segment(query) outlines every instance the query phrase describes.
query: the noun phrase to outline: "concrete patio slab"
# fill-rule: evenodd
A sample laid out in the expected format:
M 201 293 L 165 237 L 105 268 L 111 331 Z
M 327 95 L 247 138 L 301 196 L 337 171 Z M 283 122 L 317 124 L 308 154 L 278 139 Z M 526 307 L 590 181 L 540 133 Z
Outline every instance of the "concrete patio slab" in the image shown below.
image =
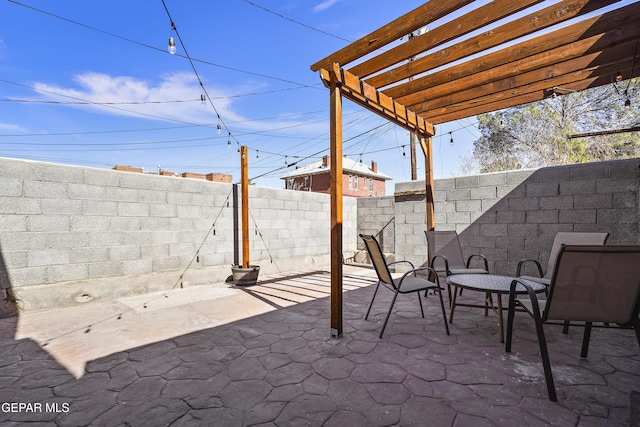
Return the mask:
M 375 283 L 373 271 L 345 266 L 344 335 L 340 338 L 329 337 L 329 301 L 330 277 L 327 271 L 292 272 L 262 277 L 259 285 L 240 289 L 224 284 L 180 289 L 101 303 L 94 301 L 73 309 L 53 310 L 0 319 L 0 424 L 9 426 L 35 422 L 45 425 L 150 425 L 154 426 L 213 425 L 227 426 L 268 425 L 436 426 L 591 425 L 625 426 L 630 424 L 630 392 L 640 381 L 640 352 L 633 331 L 594 330 L 588 360 L 579 359 L 582 330 L 576 327 L 564 336 L 558 328 L 547 328 L 551 360 L 560 401 L 548 401 L 533 325 L 525 315 L 516 316 L 513 353 L 507 354 L 499 342 L 496 318 L 478 309 L 459 307 L 447 337 L 436 297 L 423 298 L 426 317 L 421 319 L 416 297 L 400 296 L 382 340 L 377 337 L 392 295 L 387 291 L 377 298 L 368 321 L 363 320 Z M 465 292 L 462 298 L 481 300 L 483 295 Z

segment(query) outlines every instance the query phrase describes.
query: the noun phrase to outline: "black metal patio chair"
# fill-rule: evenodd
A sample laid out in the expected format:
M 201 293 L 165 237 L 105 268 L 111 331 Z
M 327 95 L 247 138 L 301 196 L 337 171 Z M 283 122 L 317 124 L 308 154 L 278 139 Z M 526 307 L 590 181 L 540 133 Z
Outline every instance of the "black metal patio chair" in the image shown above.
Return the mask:
M 557 402 L 556 393 L 543 325 L 554 324 L 563 325 L 567 322 L 582 322 L 575 325 L 585 327 L 582 344 L 581 357 L 586 359 L 592 328 L 594 322 L 603 322 L 605 328 L 621 327 L 634 329 L 637 341 L 640 346 L 640 246 L 614 246 L 592 245 L 571 246 L 561 245 L 551 278 L 546 300 L 539 300 L 537 294 L 525 283 L 517 279 L 513 280 L 510 293 L 505 351 L 511 352 L 515 307 L 521 307 L 534 319 L 549 399 Z M 517 286 L 524 286 L 528 293 L 517 299 L 515 291 Z
M 422 316 L 424 318 L 424 311 L 420 293 L 422 291 L 432 290 L 439 295 L 440 303 L 445 327 L 447 335 L 449 335 L 449 331 L 442 293 L 442 289 L 439 284 L 439 280 L 435 271 L 429 267 L 414 268 L 414 265 L 408 261 L 399 261 L 387 263 L 380 246 L 374 236 L 360 234 L 375 270 L 378 278 L 378 282 L 366 314 L 365 321 L 368 317 L 379 288 L 381 284 L 386 288 L 394 292 L 393 298 L 381 330 L 379 336 L 382 337 L 398 295 L 403 294 L 416 293 L 418 298 Z M 411 266 L 410 270 L 406 272 L 399 278 L 394 279 L 391 274 L 388 266 L 400 263 L 407 263 Z M 420 270 L 435 275 L 435 283 L 424 277 L 416 275 Z
M 543 273 L 542 267 L 539 261 L 531 259 L 521 259 L 517 266 L 516 277 L 520 277 L 526 280 L 534 281 L 549 286 L 559 252 L 562 245 L 604 245 L 610 233 L 605 232 L 601 233 L 597 232 L 558 232 L 553 241 L 545 272 Z M 523 268 L 528 264 L 533 264 L 536 268 L 537 276 L 532 276 L 524 275 Z
M 488 261 L 485 255 L 481 254 L 472 254 L 465 261 L 457 231 L 447 231 L 425 230 L 425 234 L 427 241 L 429 256 L 429 266 L 436 271 L 438 275 L 445 277 L 456 274 L 489 274 Z M 452 297 L 451 285 L 447 281 L 447 289 L 449 301 L 451 305 L 450 309 L 455 310 L 454 301 Z M 472 268 L 471 263 L 474 258 L 478 258 L 484 268 Z M 488 293 L 485 297 L 485 302 L 484 307 L 486 316 L 488 311 L 488 305 L 487 301 L 492 297 Z M 456 302 L 455 305 L 465 306 L 469 305 Z M 458 292 L 462 295 L 462 289 Z

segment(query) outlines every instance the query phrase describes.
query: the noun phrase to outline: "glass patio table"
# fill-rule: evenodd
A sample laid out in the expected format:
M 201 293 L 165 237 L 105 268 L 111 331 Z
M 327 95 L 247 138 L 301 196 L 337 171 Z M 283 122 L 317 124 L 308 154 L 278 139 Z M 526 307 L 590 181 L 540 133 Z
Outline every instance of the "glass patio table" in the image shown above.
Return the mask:
M 530 285 L 535 292 L 539 293 L 546 290 L 546 285 L 536 282 L 509 276 L 505 276 L 486 274 L 455 274 L 447 277 L 447 282 L 452 286 L 474 291 L 485 292 L 485 306 L 463 304 L 467 306 L 490 308 L 494 311 L 498 319 L 500 342 L 504 343 L 503 311 L 502 300 L 502 294 L 509 294 L 512 281 L 517 279 Z M 458 292 L 454 291 L 452 297 L 449 322 L 452 322 Z M 527 292 L 524 286 L 518 286 L 515 293 L 524 294 Z M 497 299 L 497 308 L 493 303 L 492 294 L 496 293 Z

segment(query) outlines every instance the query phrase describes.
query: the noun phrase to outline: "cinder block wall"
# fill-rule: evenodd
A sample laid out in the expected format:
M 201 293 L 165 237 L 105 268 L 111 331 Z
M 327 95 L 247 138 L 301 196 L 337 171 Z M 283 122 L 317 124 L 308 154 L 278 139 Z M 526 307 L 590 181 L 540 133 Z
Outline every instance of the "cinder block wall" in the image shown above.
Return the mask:
M 396 212 L 395 207 L 394 196 L 385 196 L 383 197 L 370 197 L 358 199 L 357 232 L 365 234 L 372 234 L 376 236 L 384 252 L 392 255 L 395 251 L 395 218 Z M 358 242 L 358 249 L 364 250 L 364 243 L 359 239 Z
M 230 266 L 234 263 L 234 225 L 232 185 L 193 179 L 141 174 L 0 158 L 0 305 L 0 311 L 12 310 L 11 301 L 16 298 L 24 310 L 75 304 L 94 299 L 102 299 L 224 280 L 231 274 Z M 250 186 L 250 221 L 251 263 L 261 265 L 261 274 L 329 264 L 330 228 L 329 195 L 263 188 Z M 356 251 L 356 205 L 355 199 L 344 198 L 344 250 Z
M 460 236 L 465 257 L 477 253 L 484 253 L 489 259 L 491 273 L 513 275 L 518 261 L 523 258 L 538 259 L 546 266 L 553 238 L 558 231 L 589 231 L 610 233 L 607 244 L 640 244 L 640 159 L 583 164 L 524 171 L 514 171 L 435 180 L 435 204 L 436 230 L 457 230 Z M 425 186 L 424 180 L 396 184 L 394 201 L 395 211 L 395 254 L 397 259 L 408 259 L 419 266 L 426 262 L 426 240 L 423 233 L 426 221 Z M 359 201 L 358 218 L 368 217 L 374 200 Z

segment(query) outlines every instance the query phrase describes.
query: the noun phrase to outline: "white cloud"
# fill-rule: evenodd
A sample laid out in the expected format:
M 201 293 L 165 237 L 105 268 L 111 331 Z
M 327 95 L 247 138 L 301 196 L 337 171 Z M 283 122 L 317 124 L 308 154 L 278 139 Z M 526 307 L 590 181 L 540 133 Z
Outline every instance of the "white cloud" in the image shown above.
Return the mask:
M 320 12 L 326 10 L 332 6 L 340 1 L 341 0 L 326 0 L 321 3 L 317 5 L 312 9 L 314 13 Z
M 7 131 L 17 133 L 23 133 L 28 132 L 26 131 L 28 130 L 21 126 L 15 124 L 7 123 L 0 123 L 0 131 Z
M 84 104 L 69 104 L 70 107 L 88 109 L 104 114 L 123 116 L 155 120 L 172 120 L 189 123 L 213 125 L 217 123 L 216 113 L 207 102 L 206 107 L 201 104 L 200 97 L 202 90 L 196 77 L 191 73 L 165 74 L 157 83 L 128 76 L 112 76 L 101 73 L 86 73 L 77 75 L 74 79 L 76 87 L 65 87 L 44 83 L 37 83 L 33 85 L 42 95 L 42 99 L 69 102 L 86 101 L 98 104 L 111 103 L 119 103 L 111 106 Z M 300 132 L 304 131 L 317 132 L 325 128 L 318 124 L 305 124 L 293 117 L 264 121 L 258 120 L 254 121 L 234 111 L 232 103 L 233 98 L 224 98 L 232 95 L 255 92 L 265 88 L 260 84 L 248 83 L 241 87 L 220 89 L 205 84 L 209 96 L 218 113 L 225 123 L 238 123 L 242 128 L 263 131 L 278 129 L 285 131 L 291 126 L 291 132 Z M 166 102 L 192 100 L 194 102 Z
M 100 73 L 85 73 L 76 76 L 74 80 L 77 84 L 77 88 L 69 88 L 43 83 L 35 83 L 35 87 L 46 98 L 61 101 L 86 101 L 97 104 L 114 103 L 120 103 L 112 106 L 88 105 L 74 105 L 80 108 L 90 108 L 106 114 L 120 115 L 160 120 L 167 119 L 196 123 L 210 123 L 215 122 L 215 114 L 210 107 L 203 107 L 199 100 L 202 92 L 194 75 L 189 73 L 177 73 L 163 76 L 158 82 L 151 82 L 128 76 L 112 76 Z M 215 104 L 220 114 L 231 115 L 228 111 L 230 101 L 222 99 Z M 209 96 L 214 97 L 225 94 L 210 91 Z M 169 102 L 172 101 L 187 101 L 192 100 L 194 102 Z

